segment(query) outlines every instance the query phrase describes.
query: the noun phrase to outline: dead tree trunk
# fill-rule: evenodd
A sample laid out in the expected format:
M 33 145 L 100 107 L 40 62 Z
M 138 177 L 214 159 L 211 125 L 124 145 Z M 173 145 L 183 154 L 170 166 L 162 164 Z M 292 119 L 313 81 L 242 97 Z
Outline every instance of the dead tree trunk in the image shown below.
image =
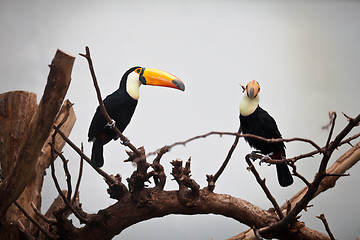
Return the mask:
M 2 181 L 0 184 L 0 239 L 21 239 L 21 234 L 34 231 L 34 227 L 13 203 L 16 201 L 28 212 L 30 216 L 36 219 L 37 217 L 30 204 L 33 203 L 35 207 L 39 209 L 41 205 L 41 193 L 45 169 L 50 165 L 50 147 L 47 143 L 49 137 L 52 133 L 52 125 L 58 123 L 68 114 L 66 122 L 62 129 L 68 136 L 75 122 L 75 116 L 69 101 L 65 102 L 63 108 L 59 111 L 70 83 L 74 57 L 58 50 L 50 66 L 50 72 L 43 96 L 38 107 L 36 101 L 36 94 L 22 91 L 8 92 L 0 95 L 0 159 L 2 170 Z M 61 149 L 64 145 L 64 141 L 59 138 L 57 142 L 57 148 Z

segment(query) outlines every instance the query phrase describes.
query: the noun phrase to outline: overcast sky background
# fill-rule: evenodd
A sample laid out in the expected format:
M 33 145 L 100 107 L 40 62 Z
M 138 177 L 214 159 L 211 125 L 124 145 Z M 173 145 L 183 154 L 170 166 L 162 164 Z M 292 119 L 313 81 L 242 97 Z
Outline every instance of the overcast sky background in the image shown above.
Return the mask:
M 71 83 L 67 96 L 74 104 L 77 121 L 70 137 L 77 144 L 84 142 L 85 151 L 90 156 L 91 144 L 87 143 L 88 127 L 97 105 L 97 101 L 86 60 L 77 55 L 89 45 L 103 97 L 113 92 L 118 87 L 121 76 L 128 68 L 137 65 L 165 70 L 179 77 L 186 84 L 186 91 L 146 86 L 141 87 L 139 103 L 132 120 L 124 133 L 135 146 L 145 146 L 148 153 L 165 145 L 214 130 L 236 132 L 239 125 L 239 104 L 243 95 L 239 83 L 245 84 L 255 78 L 261 85 L 261 106 L 275 118 L 284 138 L 301 137 L 310 138 L 320 145 L 324 145 L 328 133 L 320 128 L 328 122 L 328 111 L 339 112 L 335 133 L 345 126 L 346 120 L 340 115 L 342 111 L 353 117 L 359 114 L 360 2 L 356 1 L 131 1 L 28 1 L 1 0 L 0 5 L 0 92 L 23 90 L 34 92 L 41 98 L 49 70 L 48 66 L 58 48 L 76 56 Z M 339 180 L 335 188 L 321 195 L 311 202 L 315 206 L 300 214 L 308 227 L 325 232 L 323 224 L 314 217 L 324 213 L 335 236 L 339 239 L 354 239 L 360 235 L 360 220 L 359 195 L 360 167 L 356 166 L 349 171 L 351 176 Z M 177 216 L 173 215 L 140 223 L 125 230 L 115 239 L 225 239 L 249 228 L 229 218 L 214 215 L 192 216 Z M 168 177 L 166 189 L 177 189 L 177 184 L 170 180 L 171 160 L 178 158 L 185 160 L 192 156 L 192 176 L 202 187 L 206 186 L 205 174 L 214 174 L 222 163 L 233 141 L 232 137 L 213 136 L 175 148 L 161 159 Z M 246 168 L 244 156 L 252 150 L 241 140 L 226 170 L 218 181 L 215 192 L 229 194 L 243 199 L 265 209 L 271 208 L 271 204 Z M 80 190 L 80 199 L 86 212 L 93 213 L 114 203 L 108 196 L 103 178 L 86 165 Z M 105 161 L 104 170 L 112 174 L 121 173 L 125 180 L 135 168 L 122 160 L 126 159 L 125 147 L 114 141 L 105 146 Z M 266 177 L 268 185 L 280 204 L 297 192 L 304 186 L 297 178 L 290 188 L 279 188 L 276 177 L 275 168 L 263 165 L 259 170 L 262 177 Z M 42 211 L 45 211 L 58 194 L 49 173 L 45 180 Z M 299 172 L 311 180 L 318 167 L 320 156 L 311 159 L 303 160 L 298 165 Z M 67 146 L 64 153 L 68 159 L 74 183 L 77 177 L 79 157 Z M 288 143 L 287 148 L 288 157 L 312 150 L 312 146 L 302 143 Z M 58 163 L 57 174 L 61 180 L 64 174 Z M 344 146 L 334 156 L 339 156 L 350 147 Z M 66 188 L 64 179 L 61 187 Z

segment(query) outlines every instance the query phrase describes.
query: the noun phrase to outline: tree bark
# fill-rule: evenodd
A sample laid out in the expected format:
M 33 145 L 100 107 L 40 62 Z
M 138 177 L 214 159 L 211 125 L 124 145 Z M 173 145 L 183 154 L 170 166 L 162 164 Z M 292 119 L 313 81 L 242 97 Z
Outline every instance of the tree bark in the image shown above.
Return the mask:
M 256 206 L 244 200 L 233 197 L 229 195 L 221 194 L 217 194 L 205 191 L 200 191 L 199 198 L 189 206 L 184 203 L 178 191 L 168 191 L 149 189 L 145 189 L 146 193 L 144 193 L 143 198 L 146 206 L 140 207 L 139 204 L 129 199 L 125 199 L 103 210 L 101 210 L 96 214 L 90 216 L 90 221 L 83 228 L 77 229 L 71 226 L 72 230 L 68 239 L 85 239 L 89 240 L 94 239 L 111 239 L 126 228 L 136 223 L 146 220 L 158 217 L 162 217 L 171 214 L 183 214 L 187 215 L 202 214 L 207 214 L 212 213 L 230 217 L 247 225 L 253 225 L 257 226 L 260 223 L 276 220 L 275 215 Z
M 32 93 L 22 92 L 11 92 L 0 95 L 0 152 L 3 175 L 3 180 L 0 184 L 0 239 L 9 239 L 10 226 L 15 227 L 13 223 L 13 219 L 25 219 L 20 212 L 14 207 L 10 207 L 13 202 L 19 198 L 18 202 L 22 205 L 25 205 L 25 209 L 29 210 L 31 202 L 40 208 L 41 198 L 41 189 L 45 170 L 49 164 L 49 158 L 50 148 L 46 146 L 48 137 L 51 133 L 55 118 L 58 114 L 71 80 L 71 72 L 75 57 L 58 50 L 50 66 L 50 71 L 44 93 L 38 107 L 36 104 L 36 95 Z M 70 132 L 75 120 L 74 114 L 71 108 L 70 118 L 63 131 Z M 59 137 L 58 147 L 62 147 L 64 144 Z M 60 113 L 58 120 L 60 121 L 64 113 Z M 33 215 L 33 211 L 29 211 Z M 24 189 L 28 186 L 27 190 Z

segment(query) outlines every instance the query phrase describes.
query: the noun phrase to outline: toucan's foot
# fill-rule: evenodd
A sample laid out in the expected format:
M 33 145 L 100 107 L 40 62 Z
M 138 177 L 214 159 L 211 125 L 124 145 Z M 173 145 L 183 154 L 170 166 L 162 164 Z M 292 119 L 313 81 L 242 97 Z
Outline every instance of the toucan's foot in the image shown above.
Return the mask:
M 257 158 L 258 160 L 258 155 L 262 153 L 259 151 L 252 151 L 250 154 L 250 160 L 251 158 L 254 162 Z
M 273 159 L 271 157 L 274 153 L 273 152 L 265 155 L 262 155 L 264 156 L 260 159 L 260 163 L 259 163 L 261 166 L 261 163 L 266 162 L 267 159 L 271 159 L 269 160 Z M 269 166 L 272 164 L 268 164 Z
M 111 119 L 112 121 L 111 125 L 108 121 L 107 125 L 106 123 L 106 127 L 110 127 L 108 128 L 113 129 L 114 128 L 116 123 L 115 120 Z
M 121 142 L 121 144 L 125 145 L 123 146 L 128 146 L 130 143 L 130 141 L 127 137 L 126 140 Z

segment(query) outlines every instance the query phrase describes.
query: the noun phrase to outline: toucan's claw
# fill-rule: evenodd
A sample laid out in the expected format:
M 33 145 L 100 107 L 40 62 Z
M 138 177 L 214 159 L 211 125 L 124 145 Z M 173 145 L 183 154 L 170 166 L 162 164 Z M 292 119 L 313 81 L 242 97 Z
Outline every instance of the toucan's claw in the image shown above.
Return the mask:
M 121 142 L 121 144 L 125 145 L 123 146 L 128 146 L 130 143 L 130 141 L 127 137 L 126 140 Z
M 268 159 L 272 160 L 271 155 L 272 157 L 273 153 L 270 153 L 265 155 L 260 159 L 260 163 L 259 163 L 261 166 L 261 163 L 266 162 L 267 158 Z M 271 164 L 268 164 L 269 167 Z
M 112 121 L 111 125 L 108 121 L 107 125 L 106 123 L 106 127 L 110 127 L 108 128 L 113 129 L 114 128 L 116 123 L 115 120 L 111 119 Z
M 250 160 L 251 158 L 254 162 L 257 158 L 258 160 L 258 154 L 262 152 L 258 151 L 252 151 L 250 154 Z

